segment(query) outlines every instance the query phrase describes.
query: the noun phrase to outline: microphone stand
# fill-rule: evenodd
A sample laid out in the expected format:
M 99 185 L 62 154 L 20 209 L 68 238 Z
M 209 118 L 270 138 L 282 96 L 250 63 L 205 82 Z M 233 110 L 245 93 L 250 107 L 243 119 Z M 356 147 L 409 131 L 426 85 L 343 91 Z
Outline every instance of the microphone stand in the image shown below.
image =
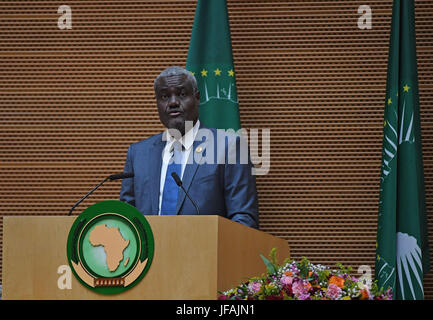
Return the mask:
M 97 189 L 108 180 L 109 180 L 109 177 L 106 178 L 90 191 L 76 203 L 75 204 L 71 209 L 68 214 L 68 216 L 70 216 L 73 210 L 82 202 L 89 196 Z
M 182 182 L 178 175 L 177 176 L 176 172 L 172 172 L 171 175 L 175 181 L 178 186 L 183 190 L 185 194 L 194 206 L 197 212 L 197 215 L 200 215 L 199 209 L 196 203 L 190 196 L 184 187 Z
M 73 210 L 82 202 L 89 196 L 97 189 L 108 180 L 116 180 L 126 178 L 130 178 L 134 176 L 132 173 L 122 173 L 120 174 L 114 174 L 107 177 L 96 186 L 83 197 L 72 207 L 68 214 L 68 216 L 70 216 Z

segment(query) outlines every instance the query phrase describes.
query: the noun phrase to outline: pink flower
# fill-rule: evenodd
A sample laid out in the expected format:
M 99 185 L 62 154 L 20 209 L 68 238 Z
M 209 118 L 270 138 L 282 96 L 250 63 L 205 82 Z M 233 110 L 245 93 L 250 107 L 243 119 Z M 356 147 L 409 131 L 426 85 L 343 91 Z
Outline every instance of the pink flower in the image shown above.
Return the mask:
M 293 281 L 293 277 L 285 276 L 283 276 L 280 280 L 283 285 L 291 285 Z
M 292 284 L 292 290 L 294 295 L 298 297 L 299 297 L 302 295 L 308 294 L 308 293 L 311 288 L 311 284 L 307 283 L 306 285 L 301 279 L 301 281 L 297 281 L 293 283 Z
M 333 299 L 337 299 L 341 293 L 341 288 L 334 284 L 329 284 L 329 285 L 326 291 L 326 295 L 330 298 Z
M 248 291 L 252 294 L 256 293 L 257 292 L 261 289 L 261 284 L 258 282 L 250 282 L 248 285 Z

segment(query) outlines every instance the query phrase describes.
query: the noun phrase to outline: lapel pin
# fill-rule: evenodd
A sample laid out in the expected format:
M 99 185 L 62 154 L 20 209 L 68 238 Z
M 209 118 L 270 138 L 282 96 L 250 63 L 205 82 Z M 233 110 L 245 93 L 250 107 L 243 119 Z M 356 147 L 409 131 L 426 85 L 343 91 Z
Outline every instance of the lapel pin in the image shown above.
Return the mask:
M 203 149 L 200 145 L 199 147 L 197 147 L 195 151 L 198 153 L 201 153 Z

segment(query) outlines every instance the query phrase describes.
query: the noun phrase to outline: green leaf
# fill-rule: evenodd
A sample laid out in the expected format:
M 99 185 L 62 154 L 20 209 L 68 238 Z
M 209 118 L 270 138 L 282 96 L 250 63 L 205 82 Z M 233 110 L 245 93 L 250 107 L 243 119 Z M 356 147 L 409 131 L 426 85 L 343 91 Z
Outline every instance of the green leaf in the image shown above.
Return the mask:
M 299 271 L 300 269 L 300 274 L 303 279 L 306 279 L 308 277 L 309 271 L 309 264 L 310 264 L 309 260 L 304 257 L 303 257 L 299 264 L 298 265 Z
M 271 263 L 276 267 L 278 267 L 278 264 L 276 256 L 277 249 L 276 248 L 272 248 L 270 253 L 269 256 Z
M 269 274 L 273 274 L 277 273 L 277 270 L 275 266 L 270 262 L 272 261 L 270 261 L 261 254 L 260 255 L 266 266 L 267 270 Z

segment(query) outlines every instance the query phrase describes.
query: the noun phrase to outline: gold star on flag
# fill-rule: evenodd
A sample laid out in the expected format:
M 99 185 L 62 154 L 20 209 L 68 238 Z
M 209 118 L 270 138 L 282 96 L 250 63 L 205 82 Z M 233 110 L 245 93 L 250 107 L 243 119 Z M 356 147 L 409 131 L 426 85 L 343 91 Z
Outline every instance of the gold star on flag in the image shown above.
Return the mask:
M 391 98 L 390 99 L 389 97 L 387 102 L 389 106 L 392 102 Z
M 201 72 L 202 77 L 206 77 L 208 72 L 207 70 L 203 69 Z
M 234 76 L 234 72 L 231 68 L 228 72 L 228 75 L 232 77 Z
M 221 75 L 221 71 L 218 67 L 215 71 L 214 69 L 215 76 L 220 76 Z
M 384 128 L 386 125 L 386 119 L 384 122 Z
M 403 87 L 404 92 L 408 92 L 410 88 L 407 84 Z

